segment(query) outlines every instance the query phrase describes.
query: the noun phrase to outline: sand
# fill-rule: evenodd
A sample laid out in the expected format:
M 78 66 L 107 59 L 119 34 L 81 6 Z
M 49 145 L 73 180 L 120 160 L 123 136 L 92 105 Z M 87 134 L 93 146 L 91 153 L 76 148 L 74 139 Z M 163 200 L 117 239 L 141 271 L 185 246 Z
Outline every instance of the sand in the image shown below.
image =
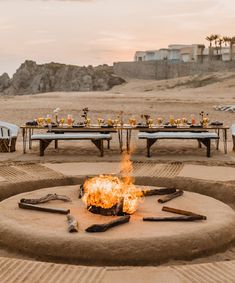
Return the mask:
M 123 109 L 126 123 L 128 121 L 128 117 L 133 116 L 140 122 L 140 114 L 150 114 L 155 120 L 160 116 L 167 120 L 171 114 L 176 118 L 187 117 L 189 120 L 191 114 L 195 114 L 197 119 L 199 119 L 199 114 L 202 110 L 209 114 L 211 121 L 216 120 L 223 121 L 225 125 L 231 126 L 235 121 L 235 113 L 217 111 L 213 109 L 214 105 L 235 103 L 235 82 L 234 73 L 223 73 L 217 75 L 220 81 L 203 87 L 194 88 L 190 87 L 187 82 L 188 78 L 159 81 L 132 80 L 122 86 L 118 86 L 107 92 L 76 92 L 70 93 L 62 92 L 48 93 L 33 95 L 9 97 L 4 96 L 0 97 L 0 111 L 1 115 L 0 119 L 17 124 L 19 126 L 30 120 L 52 113 L 54 108 L 61 107 L 60 117 L 65 117 L 69 114 L 72 114 L 76 121 L 81 121 L 82 108 L 87 107 L 90 109 L 89 115 L 93 123 L 97 123 L 97 117 L 109 118 L 113 118 Z M 235 154 L 232 150 L 232 142 L 231 133 L 229 130 L 228 135 L 228 153 L 226 156 L 223 151 L 223 142 L 220 143 L 220 150 L 216 151 L 213 144 L 212 151 L 213 158 L 208 159 L 205 155 L 205 148 L 197 149 L 197 145 L 196 141 L 159 141 L 158 145 L 153 146 L 152 155 L 152 160 L 156 161 L 161 160 L 176 160 L 188 162 L 200 162 L 211 164 L 235 164 Z M 51 145 L 47 151 L 44 158 L 38 158 L 38 143 L 34 141 L 34 150 L 26 155 L 22 155 L 22 151 L 21 134 L 18 139 L 17 148 L 17 152 L 10 154 L 0 154 L 0 161 L 12 160 L 16 161 L 57 162 L 88 161 L 100 160 L 98 151 L 89 141 L 61 142 L 59 152 L 55 151 Z M 138 140 L 134 132 L 132 140 L 132 145 L 135 149 L 133 155 L 133 159 L 140 160 L 147 160 L 145 149 L 145 141 Z M 120 157 L 118 146 L 118 138 L 114 133 L 111 145 L 111 151 L 105 150 L 104 161 L 118 161 Z
M 235 123 L 235 114 L 213 110 L 213 105 L 230 104 L 235 104 L 235 73 L 221 73 L 216 75 L 219 79 L 218 82 L 202 87 L 192 89 L 187 82 L 188 78 L 160 81 L 131 80 L 125 85 L 116 87 L 107 92 L 73 93 L 62 92 L 10 97 L 0 97 L 0 119 L 6 121 L 14 123 L 20 126 L 29 120 L 52 113 L 53 109 L 60 107 L 62 110 L 60 115 L 66 117 L 67 114 L 73 114 L 76 120 L 80 119 L 82 107 L 89 106 L 92 119 L 95 123 L 98 117 L 111 118 L 121 110 L 125 112 L 126 121 L 131 114 L 140 120 L 140 114 L 150 113 L 155 119 L 160 116 L 168 119 L 172 113 L 176 117 L 188 117 L 192 114 L 197 114 L 203 110 L 209 113 L 211 120 L 219 120 L 230 126 Z M 179 162 L 200 165 L 214 165 L 235 167 L 235 154 L 232 150 L 231 132 L 228 131 L 228 154 L 224 155 L 222 143 L 218 152 L 212 146 L 212 158 L 205 157 L 205 149 L 198 149 L 196 142 L 190 141 L 167 141 L 160 142 L 153 150 L 153 155 L 150 160 L 145 157 L 145 142 L 132 139 L 135 150 L 132 156 L 133 160 L 144 162 L 149 161 L 157 163 Z M 104 158 L 98 157 L 98 152 L 95 147 L 87 142 L 76 142 L 61 143 L 58 152 L 50 147 L 43 158 L 38 156 L 38 144 L 34 143 L 33 150 L 24 155 L 22 153 L 22 135 L 18 136 L 17 151 L 13 153 L 0 153 L 0 164 L 11 165 L 25 163 L 58 163 L 83 162 L 89 166 L 86 162 L 118 162 L 120 158 L 117 137 L 113 138 L 110 151 L 106 150 Z M 223 253 L 191 261 L 197 263 L 231 259 L 235 259 L 235 247 Z M 0 255 L 9 255 L 13 257 L 23 257 L 18 254 L 12 254 L 0 249 Z M 224 171 L 217 170 L 215 176 L 219 179 L 224 177 Z M 201 170 L 199 177 L 207 179 L 207 170 Z M 69 171 L 74 172 L 72 167 Z

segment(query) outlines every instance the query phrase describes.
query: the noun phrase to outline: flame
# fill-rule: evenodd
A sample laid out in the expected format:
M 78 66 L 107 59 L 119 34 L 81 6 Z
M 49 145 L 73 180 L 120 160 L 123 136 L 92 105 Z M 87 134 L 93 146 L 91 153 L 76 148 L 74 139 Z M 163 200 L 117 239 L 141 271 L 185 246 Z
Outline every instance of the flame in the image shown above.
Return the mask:
M 118 204 L 123 200 L 123 212 L 130 214 L 134 213 L 137 209 L 139 200 L 143 195 L 141 190 L 136 187 L 133 183 L 133 179 L 132 174 L 133 168 L 132 163 L 130 159 L 130 154 L 124 153 L 120 167 L 121 171 L 121 179 L 116 176 L 108 175 L 101 175 L 97 177 L 91 178 L 85 181 L 84 186 L 84 195 L 82 199 L 87 206 L 87 207 L 92 206 L 102 207 L 103 208 L 108 209 Z

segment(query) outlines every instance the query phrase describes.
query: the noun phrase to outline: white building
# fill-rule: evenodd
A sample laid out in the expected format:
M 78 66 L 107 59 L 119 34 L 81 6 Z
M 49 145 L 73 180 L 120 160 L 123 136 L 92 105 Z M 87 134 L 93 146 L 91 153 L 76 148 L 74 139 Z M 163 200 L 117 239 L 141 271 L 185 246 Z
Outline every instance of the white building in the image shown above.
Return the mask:
M 168 46 L 168 48 L 164 48 L 157 50 L 137 51 L 135 54 L 135 61 L 155 61 L 168 60 L 172 62 L 201 62 L 211 60 L 211 59 L 215 60 L 230 61 L 230 47 L 222 47 L 221 50 L 218 46 L 217 48 L 213 47 L 211 51 L 211 56 L 209 48 L 205 48 L 205 45 L 201 44 L 183 45 L 185 44 L 173 44 Z M 232 57 L 235 61 L 235 44 L 233 47 L 233 55 Z M 212 56 L 212 58 L 209 57 Z

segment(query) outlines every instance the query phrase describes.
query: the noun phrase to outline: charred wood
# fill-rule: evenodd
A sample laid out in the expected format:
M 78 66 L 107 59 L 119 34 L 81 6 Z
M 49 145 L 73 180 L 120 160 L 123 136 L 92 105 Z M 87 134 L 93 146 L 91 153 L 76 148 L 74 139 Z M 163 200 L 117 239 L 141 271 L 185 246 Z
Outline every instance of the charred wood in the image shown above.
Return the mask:
M 176 192 L 176 189 L 174 188 L 163 188 L 159 189 L 154 189 L 144 190 L 143 192 L 143 196 L 147 196 L 160 195 L 164 195 L 171 194 Z
M 129 222 L 130 218 L 130 215 L 126 215 L 126 216 L 119 217 L 119 218 L 114 220 L 107 223 L 101 224 L 96 224 L 92 225 L 85 230 L 87 232 L 93 233 L 96 232 L 104 232 L 113 227 Z
M 158 200 L 159 203 L 164 203 L 169 201 L 173 199 L 183 195 L 184 192 L 181 190 L 176 191 L 175 193 L 171 194 L 168 195 L 159 199 Z
M 169 222 L 185 221 L 189 221 L 204 220 L 203 216 L 199 215 L 192 215 L 190 216 L 184 216 L 168 217 L 144 217 L 143 220 L 144 221 L 162 222 L 166 222 L 171 221 Z
M 68 197 L 64 195 L 52 194 L 47 194 L 46 196 L 36 199 L 37 198 L 33 199 L 26 199 L 24 198 L 19 201 L 22 203 L 33 204 L 37 204 L 44 203 L 54 200 L 61 200 L 65 202 L 71 202 L 71 199 Z
M 78 232 L 78 223 L 75 217 L 70 214 L 68 214 L 67 217 L 68 226 L 68 230 L 70 233 L 77 232 Z
M 25 203 L 20 203 L 22 202 L 18 203 L 19 208 L 33 210 L 45 212 L 54 213 L 65 214 L 69 214 L 70 212 L 70 210 L 68 209 L 59 208 L 45 207 L 40 206 L 36 205 L 29 204 Z
M 169 207 L 165 206 L 162 208 L 162 212 L 163 211 L 174 213 L 183 215 L 188 216 L 198 216 L 202 217 L 203 220 L 205 220 L 208 218 L 204 215 L 202 215 L 189 211 L 187 211 L 179 209 Z

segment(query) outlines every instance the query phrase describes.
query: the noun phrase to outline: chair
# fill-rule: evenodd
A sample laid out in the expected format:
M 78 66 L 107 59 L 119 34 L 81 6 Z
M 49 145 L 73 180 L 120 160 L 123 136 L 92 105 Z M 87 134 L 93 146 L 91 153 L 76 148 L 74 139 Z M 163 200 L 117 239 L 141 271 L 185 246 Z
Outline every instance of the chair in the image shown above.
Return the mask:
M 15 150 L 16 141 L 19 131 L 19 127 L 13 124 L 8 123 L 6 122 L 0 121 L 0 152 L 14 152 Z
M 233 124 L 231 128 L 232 133 L 233 145 L 233 149 L 235 152 L 235 124 Z

